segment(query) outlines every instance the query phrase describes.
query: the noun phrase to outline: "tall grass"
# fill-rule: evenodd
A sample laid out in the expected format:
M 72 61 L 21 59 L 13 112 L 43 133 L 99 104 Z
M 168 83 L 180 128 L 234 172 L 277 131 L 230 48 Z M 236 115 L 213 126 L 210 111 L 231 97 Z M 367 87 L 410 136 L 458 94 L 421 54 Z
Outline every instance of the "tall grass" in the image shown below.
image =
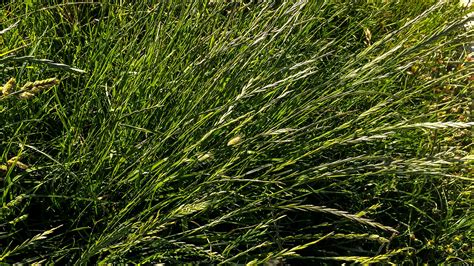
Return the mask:
M 379 262 L 472 262 L 473 214 L 471 209 L 472 177 L 471 128 L 472 64 L 465 63 L 465 44 L 473 41 L 473 30 L 463 29 L 469 10 L 458 7 L 457 2 L 431 1 L 278 1 L 261 4 L 218 1 L 142 1 L 121 1 L 117 4 L 90 2 L 64 3 L 52 5 L 11 3 L 1 6 L 0 28 L 16 25 L 1 34 L 1 81 L 14 77 L 20 83 L 57 76 L 62 83 L 24 102 L 12 97 L 0 100 L 0 135 L 2 198 L 0 229 L 2 262 L 49 262 L 79 264 L 105 262 L 151 263 L 162 262 L 239 263 L 260 264 L 264 263 Z M 19 159 L 27 168 L 14 167 Z

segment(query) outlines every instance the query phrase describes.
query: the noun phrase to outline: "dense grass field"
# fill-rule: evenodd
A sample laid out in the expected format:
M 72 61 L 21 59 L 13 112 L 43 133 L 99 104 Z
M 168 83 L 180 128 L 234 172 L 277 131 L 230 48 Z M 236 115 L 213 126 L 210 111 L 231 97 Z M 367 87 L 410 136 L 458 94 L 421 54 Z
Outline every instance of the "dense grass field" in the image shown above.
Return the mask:
M 458 1 L 377 1 L 303 0 L 256 3 L 249 1 L 55 1 L 11 1 L 0 5 L 0 155 L 1 208 L 0 217 L 0 263 L 33 262 L 65 264 L 110 263 L 231 263 L 255 265 L 343 263 L 473 263 L 474 219 L 472 208 L 473 179 L 472 126 L 473 65 L 466 47 L 474 41 L 474 30 L 464 26 L 474 18 L 465 16 L 474 9 L 459 6 Z

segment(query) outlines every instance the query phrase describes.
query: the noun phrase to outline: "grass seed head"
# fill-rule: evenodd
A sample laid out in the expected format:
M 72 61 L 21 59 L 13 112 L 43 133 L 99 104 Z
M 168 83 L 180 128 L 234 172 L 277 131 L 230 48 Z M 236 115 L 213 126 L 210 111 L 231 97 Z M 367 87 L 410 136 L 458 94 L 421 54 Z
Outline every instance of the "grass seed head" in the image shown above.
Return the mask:
M 15 157 L 13 157 L 7 161 L 7 165 L 10 166 L 15 166 L 19 167 L 19 168 L 24 170 L 28 168 L 29 167 L 25 164 L 19 161 L 19 159 L 16 155 Z
M 14 88 L 15 88 L 16 84 L 16 79 L 14 78 L 10 78 L 10 80 L 3 86 L 2 90 L 2 94 L 5 96 L 11 93 Z
M 21 194 L 19 195 L 5 205 L 4 204 L 5 208 L 12 208 L 16 206 L 20 206 L 19 205 L 25 198 L 26 197 L 25 194 Z
M 232 146 L 236 145 L 240 143 L 242 139 L 240 136 L 237 136 L 235 137 L 230 140 L 229 141 L 227 144 L 227 146 Z
M 27 216 L 29 215 L 26 214 L 22 215 L 9 222 L 9 224 L 14 225 L 18 223 L 27 219 L 29 217 Z
M 29 94 L 24 94 L 22 98 L 20 94 L 20 98 L 24 99 L 28 99 L 32 97 L 30 94 L 35 95 L 36 94 L 58 84 L 59 84 L 59 79 L 55 78 L 50 78 L 48 79 L 43 80 L 39 80 L 32 82 L 28 82 L 20 89 L 23 91 L 29 93 Z
M 204 153 L 206 154 L 203 154 L 199 156 L 198 156 L 197 160 L 200 162 L 210 159 L 212 156 L 212 154 L 208 153 Z
M 35 94 L 40 92 L 55 85 L 59 84 L 59 80 L 56 78 L 48 78 L 50 79 L 41 80 L 33 82 L 31 90 L 31 93 Z
M 30 92 L 26 91 L 22 93 L 19 96 L 20 99 L 30 99 L 35 96 L 34 95 L 34 94 Z
M 33 84 L 35 83 L 31 82 L 26 82 L 22 87 L 20 90 L 23 91 L 27 91 L 31 90 L 34 86 Z
M 38 80 L 34 82 L 33 81 L 33 86 L 50 86 L 48 87 L 53 86 L 59 84 L 59 80 L 56 78 L 48 78 L 50 79 Z

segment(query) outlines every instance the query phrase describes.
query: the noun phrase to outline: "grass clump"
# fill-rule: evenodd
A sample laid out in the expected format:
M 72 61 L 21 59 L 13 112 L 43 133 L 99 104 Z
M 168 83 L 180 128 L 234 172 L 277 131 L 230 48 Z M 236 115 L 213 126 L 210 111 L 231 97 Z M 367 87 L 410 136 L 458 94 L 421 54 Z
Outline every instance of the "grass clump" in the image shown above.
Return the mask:
M 23 102 L 8 97 L 0 101 L 0 144 L 2 172 L 1 262 L 111 263 L 261 263 L 384 262 L 472 262 L 473 215 L 471 210 L 472 174 L 471 134 L 472 70 L 464 47 L 473 40 L 473 30 L 464 28 L 469 10 L 449 1 L 382 1 L 276 1 L 267 3 L 210 1 L 143 3 L 134 4 L 95 2 L 62 3 L 53 5 L 2 4 L 1 31 L 1 80 L 42 80 L 38 77 L 61 77 L 61 86 Z M 57 83 L 57 78 L 27 84 L 20 91 L 34 94 Z M 26 169 L 10 166 L 14 155 L 17 167 L 20 158 Z

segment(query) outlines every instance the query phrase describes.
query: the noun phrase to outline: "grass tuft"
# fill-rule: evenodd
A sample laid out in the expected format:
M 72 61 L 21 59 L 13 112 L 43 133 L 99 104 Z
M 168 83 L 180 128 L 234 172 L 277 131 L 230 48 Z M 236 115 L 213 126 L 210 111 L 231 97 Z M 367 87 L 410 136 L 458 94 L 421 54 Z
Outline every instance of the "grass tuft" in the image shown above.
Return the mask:
M 45 263 L 68 264 L 109 263 L 153 264 L 158 263 L 313 264 L 337 262 L 368 263 L 472 263 L 473 224 L 472 196 L 472 79 L 474 70 L 470 48 L 474 40 L 474 29 L 470 27 L 472 7 L 461 7 L 457 1 L 327 1 L 154 1 L 109 3 L 100 1 L 58 3 L 9 1 L 0 5 L 0 81 L 2 85 L 0 100 L 0 175 L 2 204 L 0 218 L 0 263 Z

